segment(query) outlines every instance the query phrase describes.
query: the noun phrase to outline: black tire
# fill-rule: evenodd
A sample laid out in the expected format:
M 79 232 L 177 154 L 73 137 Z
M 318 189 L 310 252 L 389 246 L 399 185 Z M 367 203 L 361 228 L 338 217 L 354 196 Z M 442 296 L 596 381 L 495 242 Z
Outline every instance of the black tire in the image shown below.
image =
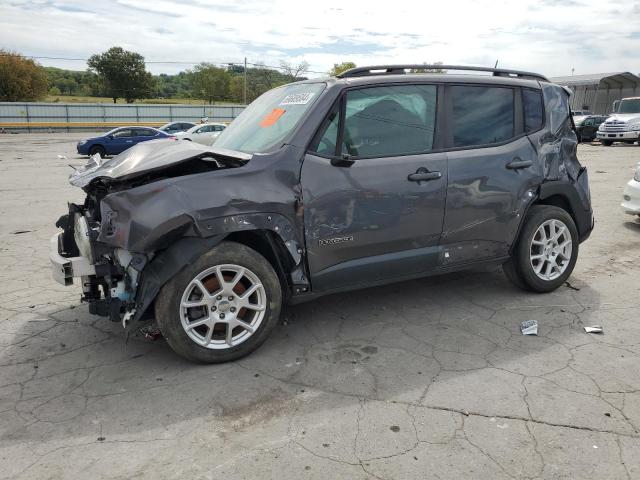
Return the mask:
M 607 146 L 607 147 L 612 145 L 613 143 L 613 141 L 609 140 L 602 140 L 601 143 L 603 146 Z
M 524 290 L 528 290 L 527 286 L 523 282 L 517 270 L 513 259 L 508 260 L 510 261 L 505 262 L 502 266 L 503 271 L 508 280 L 514 285 L 519 288 Z
M 236 360 L 248 354 L 260 346 L 266 339 L 279 320 L 282 301 L 282 291 L 278 276 L 269 262 L 261 255 L 247 246 L 233 242 L 223 242 L 204 254 L 192 264 L 188 265 L 165 284 L 159 293 L 155 305 L 155 314 L 160 330 L 173 350 L 186 359 L 202 363 L 218 363 Z M 211 349 L 197 343 L 188 336 L 181 323 L 181 300 L 186 288 L 197 275 L 215 265 L 231 264 L 248 269 L 256 276 L 264 288 L 266 298 L 264 316 L 261 322 L 253 334 L 240 344 L 222 349 Z
M 577 141 L 578 143 L 582 143 L 583 139 L 581 134 L 577 132 L 576 133 Z
M 101 158 L 105 158 L 106 154 L 105 148 L 99 145 L 95 145 L 93 146 L 92 146 L 89 152 L 89 156 L 92 156 L 96 154 L 99 154 Z
M 574 269 L 578 254 L 579 248 L 578 231 L 570 214 L 559 207 L 544 205 L 537 205 L 532 207 L 526 217 L 521 231 L 514 248 L 511 260 L 503 266 L 506 275 L 515 285 L 528 290 L 540 293 L 551 292 L 564 284 Z M 571 243 L 572 249 L 570 258 L 562 274 L 551 280 L 542 279 L 535 273 L 531 258 L 531 248 L 533 239 L 539 227 L 545 222 L 552 219 L 559 220 L 565 224 L 571 237 Z

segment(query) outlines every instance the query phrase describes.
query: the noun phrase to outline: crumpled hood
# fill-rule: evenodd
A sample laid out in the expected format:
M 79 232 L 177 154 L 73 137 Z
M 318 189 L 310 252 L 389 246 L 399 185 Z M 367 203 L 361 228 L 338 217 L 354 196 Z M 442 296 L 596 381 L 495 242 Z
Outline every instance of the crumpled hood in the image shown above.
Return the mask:
M 616 113 L 608 117 L 604 123 L 608 124 L 615 123 L 640 123 L 640 113 L 628 113 L 624 114 Z
M 81 188 L 87 186 L 93 179 L 100 178 L 119 179 L 132 178 L 141 174 L 160 169 L 196 158 L 213 162 L 226 158 L 232 158 L 237 160 L 248 161 L 253 157 L 249 154 L 225 149 L 212 147 L 186 141 L 178 141 L 171 139 L 159 139 L 141 143 L 108 160 L 103 160 L 98 154 L 91 157 L 86 165 L 75 170 L 69 177 L 69 182 L 73 185 Z

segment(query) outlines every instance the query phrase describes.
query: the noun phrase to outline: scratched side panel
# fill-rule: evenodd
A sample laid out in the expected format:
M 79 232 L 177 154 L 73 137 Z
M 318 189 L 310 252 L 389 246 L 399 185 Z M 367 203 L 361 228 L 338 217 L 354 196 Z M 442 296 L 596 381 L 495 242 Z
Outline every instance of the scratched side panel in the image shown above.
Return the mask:
M 536 152 L 526 136 L 507 144 L 493 147 L 448 152 L 449 181 L 448 185 L 442 243 L 449 253 L 445 263 L 455 263 L 488 257 L 494 257 L 506 255 L 517 231 L 521 217 L 542 179 L 542 168 L 537 159 Z M 510 170 L 505 165 L 517 158 L 523 161 L 531 160 L 534 164 L 528 168 L 517 170 Z

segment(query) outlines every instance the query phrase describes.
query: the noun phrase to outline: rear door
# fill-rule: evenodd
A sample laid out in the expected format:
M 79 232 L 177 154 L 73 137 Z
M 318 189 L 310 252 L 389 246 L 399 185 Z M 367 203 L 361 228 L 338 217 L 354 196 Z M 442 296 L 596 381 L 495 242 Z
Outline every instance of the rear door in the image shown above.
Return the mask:
M 452 85 L 447 87 L 448 176 L 447 198 L 442 239 L 446 264 L 455 264 L 490 258 L 499 258 L 507 255 L 515 237 L 521 217 L 542 179 L 542 175 L 535 148 L 526 133 L 542 129 L 543 123 L 542 95 L 539 90 L 493 85 Z
M 447 172 L 446 154 L 434 151 L 437 137 L 435 133 L 439 86 L 426 84 L 414 85 L 403 84 L 352 89 L 347 91 L 328 116 L 307 153 L 302 167 L 301 180 L 303 191 L 306 246 L 314 291 L 327 291 L 345 287 L 384 282 L 426 271 L 438 263 L 438 248 L 442 227 Z
M 153 130 L 146 128 L 138 128 L 134 130 L 134 135 L 136 135 L 132 138 L 134 144 L 153 139 L 156 137 L 157 133 Z

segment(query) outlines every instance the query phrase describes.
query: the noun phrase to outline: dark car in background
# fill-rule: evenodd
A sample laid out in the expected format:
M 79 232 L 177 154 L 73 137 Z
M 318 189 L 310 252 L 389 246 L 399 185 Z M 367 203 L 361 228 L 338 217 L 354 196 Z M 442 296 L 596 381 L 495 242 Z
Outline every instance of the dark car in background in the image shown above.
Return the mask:
M 594 225 L 586 170 L 576 158 L 577 143 L 569 108 L 569 91 L 538 74 L 499 69 L 442 65 L 395 65 L 354 68 L 332 78 L 301 81 L 268 91 L 253 102 L 220 135 L 212 147 L 186 141 L 146 142 L 112 159 L 75 169 L 69 181 L 87 194 L 83 204 L 67 204 L 68 212 L 55 224 L 64 230 L 50 240 L 53 278 L 66 286 L 79 281 L 90 312 L 122 323 L 129 333 L 153 317 L 170 346 L 183 357 L 204 363 L 235 360 L 257 348 L 278 323 L 282 306 L 334 293 L 493 264 L 502 265 L 506 275 L 516 286 L 536 292 L 550 292 L 563 285 L 573 271 L 581 242 L 588 238 Z M 446 74 L 412 73 L 429 68 L 445 69 Z M 407 299 L 420 306 L 420 299 L 405 294 L 396 307 Z M 450 74 L 452 70 L 493 74 Z
M 164 132 L 168 134 L 172 134 L 180 132 L 185 132 L 195 126 L 197 125 L 192 122 L 181 121 L 177 122 L 171 122 L 159 127 L 159 130 Z
M 82 155 L 87 155 L 91 156 L 97 154 L 103 157 L 107 155 L 116 155 L 137 144 L 145 141 L 164 138 L 176 138 L 169 134 L 154 128 L 133 126 L 129 127 L 122 127 L 116 128 L 108 132 L 101 136 L 88 138 L 77 143 L 77 152 Z
M 599 127 L 607 118 L 607 116 L 601 115 L 590 115 L 578 118 L 574 118 L 575 122 L 577 138 L 579 142 L 586 141 L 591 141 L 595 139 Z

